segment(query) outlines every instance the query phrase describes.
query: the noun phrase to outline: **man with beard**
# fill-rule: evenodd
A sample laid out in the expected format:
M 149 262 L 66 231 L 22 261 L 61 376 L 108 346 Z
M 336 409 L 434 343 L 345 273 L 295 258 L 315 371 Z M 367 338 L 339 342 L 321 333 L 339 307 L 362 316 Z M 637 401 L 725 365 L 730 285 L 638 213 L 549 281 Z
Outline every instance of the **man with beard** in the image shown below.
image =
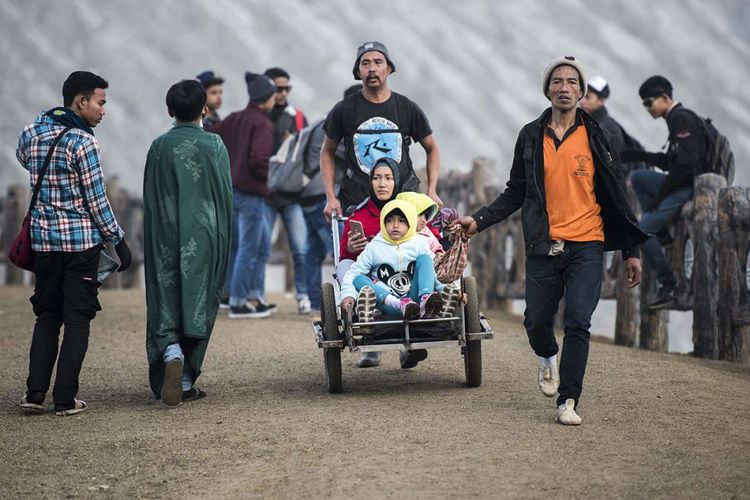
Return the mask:
M 388 76 L 397 70 L 384 44 L 373 40 L 358 47 L 353 73 L 356 80 L 363 80 L 364 85 L 362 91 L 347 97 L 335 105 L 327 117 L 324 127 L 326 135 L 321 152 L 321 172 L 325 183 L 327 200 L 325 211 L 326 217 L 358 205 L 368 196 L 370 171 L 381 158 L 391 158 L 399 164 L 404 191 L 419 191 L 419 182 L 414 172 L 408 149 L 412 141 L 420 142 L 426 153 L 428 186 L 426 193 L 442 207 L 442 202 L 436 193 L 440 164 L 439 149 L 426 116 L 417 104 L 405 97 L 392 91 L 388 84 Z M 347 171 L 337 197 L 334 186 L 335 180 L 334 156 L 339 142 L 344 139 L 347 152 Z
M 612 153 L 610 134 L 585 112 L 575 108 L 587 91 L 586 71 L 584 65 L 571 55 L 550 61 L 542 75 L 543 92 L 552 104 L 539 118 L 523 127 L 518 137 L 507 187 L 493 203 L 458 221 L 469 236 L 505 219 L 521 207 L 526 251 L 526 306 L 524 323 L 531 346 L 539 359 L 538 385 L 545 396 L 552 397 L 557 394 L 557 421 L 564 425 L 579 425 L 582 419 L 575 411 L 579 401 L 589 352 L 590 320 L 599 300 L 604 251 L 621 250 L 626 267 L 629 288 L 640 283 L 641 269 L 636 247 L 648 238 L 639 228 L 626 196 L 624 179 L 616 155 Z M 565 292 L 564 339 L 559 372 L 557 362 L 558 346 L 553 329 L 555 313 Z

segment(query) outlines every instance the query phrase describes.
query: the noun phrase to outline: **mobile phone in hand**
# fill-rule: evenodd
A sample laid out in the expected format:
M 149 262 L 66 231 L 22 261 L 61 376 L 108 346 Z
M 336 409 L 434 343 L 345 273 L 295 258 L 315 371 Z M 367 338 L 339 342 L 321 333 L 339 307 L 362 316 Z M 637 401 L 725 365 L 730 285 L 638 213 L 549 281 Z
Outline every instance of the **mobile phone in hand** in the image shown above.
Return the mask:
M 365 237 L 365 235 L 362 223 L 359 221 L 353 220 L 349 221 L 350 229 L 353 238 Z

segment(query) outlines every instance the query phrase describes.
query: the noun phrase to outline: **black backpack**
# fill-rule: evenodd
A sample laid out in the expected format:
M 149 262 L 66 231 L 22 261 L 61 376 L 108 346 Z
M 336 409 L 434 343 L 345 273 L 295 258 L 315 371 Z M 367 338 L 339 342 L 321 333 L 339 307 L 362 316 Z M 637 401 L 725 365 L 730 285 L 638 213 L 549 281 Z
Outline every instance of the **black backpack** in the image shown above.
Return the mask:
M 703 173 L 714 173 L 722 176 L 726 178 L 728 187 L 732 185 L 735 173 L 735 165 L 733 152 L 730 144 L 726 136 L 724 135 L 715 127 L 711 118 L 704 118 L 693 111 L 686 108 L 680 108 L 681 110 L 692 113 L 702 124 L 706 133 L 707 149 L 707 154 L 705 159 L 704 157 Z
M 728 187 L 732 185 L 735 173 L 735 165 L 733 152 L 730 144 L 726 136 L 720 133 L 710 118 L 705 118 L 703 122 L 706 129 L 709 144 L 708 153 L 708 171 L 722 176 L 726 178 Z

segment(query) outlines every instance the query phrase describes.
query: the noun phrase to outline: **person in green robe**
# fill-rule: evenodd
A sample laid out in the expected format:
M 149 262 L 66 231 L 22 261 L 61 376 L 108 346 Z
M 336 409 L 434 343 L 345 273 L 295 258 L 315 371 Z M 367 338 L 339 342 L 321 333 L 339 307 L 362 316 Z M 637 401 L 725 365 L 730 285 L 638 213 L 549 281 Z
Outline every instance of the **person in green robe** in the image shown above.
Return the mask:
M 201 122 L 207 95 L 198 81 L 186 80 L 175 84 L 167 91 L 166 102 L 169 113 L 175 120 L 174 127 L 154 140 L 149 150 L 145 167 L 143 191 L 144 213 L 144 258 L 147 313 L 146 340 L 150 385 L 155 396 L 170 406 L 204 397 L 206 393 L 193 385 L 199 375 L 215 320 L 225 279 L 230 247 L 232 198 L 229 157 L 221 138 L 202 129 Z

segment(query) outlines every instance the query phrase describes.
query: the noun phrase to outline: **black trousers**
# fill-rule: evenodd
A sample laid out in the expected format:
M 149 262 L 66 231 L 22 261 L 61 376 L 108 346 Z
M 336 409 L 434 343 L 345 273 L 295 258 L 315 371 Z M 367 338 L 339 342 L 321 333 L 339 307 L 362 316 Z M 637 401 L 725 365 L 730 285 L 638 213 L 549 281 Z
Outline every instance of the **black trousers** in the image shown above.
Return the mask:
M 30 352 L 29 373 L 27 384 L 29 399 L 36 402 L 42 400 L 49 388 L 52 372 L 57 359 L 57 369 L 53 393 L 55 408 L 62 409 L 71 406 L 79 388 L 78 378 L 87 349 L 91 321 L 101 308 L 97 296 L 100 284 L 97 280 L 98 265 L 101 245 L 81 252 L 37 252 L 35 256 L 34 271 L 36 279 L 34 293 L 30 300 L 37 319 L 35 324 Z M 65 327 L 64 337 L 58 353 L 58 339 L 63 323 Z
M 565 293 L 564 330 L 563 350 L 560 362 L 560 380 L 558 406 L 571 397 L 577 403 L 582 391 L 582 385 L 588 358 L 590 334 L 589 329 L 592 315 L 599 301 L 603 268 L 603 244 L 599 242 L 566 242 L 564 252 L 556 256 L 529 256 L 526 261 L 526 280 L 525 284 L 526 306 L 524 323 L 531 347 L 538 356 L 549 357 L 558 353 L 559 348 L 554 335 L 554 319 L 561 299 Z

